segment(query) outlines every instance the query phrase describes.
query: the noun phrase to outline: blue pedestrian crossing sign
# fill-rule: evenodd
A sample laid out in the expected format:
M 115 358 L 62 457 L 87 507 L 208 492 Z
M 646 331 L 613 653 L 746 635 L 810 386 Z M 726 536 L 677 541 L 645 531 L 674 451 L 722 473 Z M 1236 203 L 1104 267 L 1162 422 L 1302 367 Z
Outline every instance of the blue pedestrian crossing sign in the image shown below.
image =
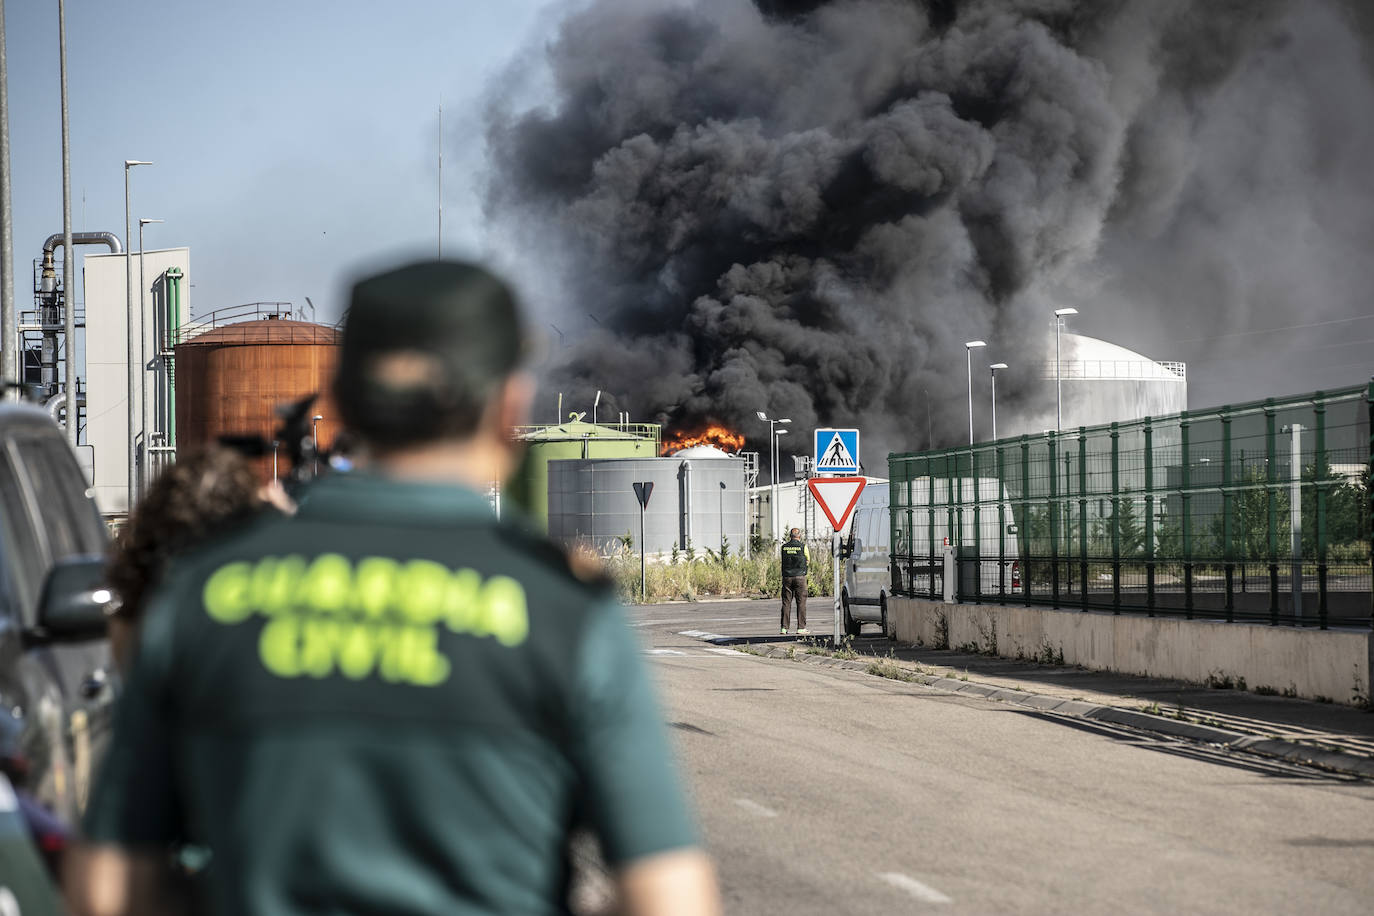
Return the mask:
M 850 475 L 859 473 L 859 429 L 848 429 L 823 428 L 814 430 L 814 469 L 819 474 L 833 474 Z

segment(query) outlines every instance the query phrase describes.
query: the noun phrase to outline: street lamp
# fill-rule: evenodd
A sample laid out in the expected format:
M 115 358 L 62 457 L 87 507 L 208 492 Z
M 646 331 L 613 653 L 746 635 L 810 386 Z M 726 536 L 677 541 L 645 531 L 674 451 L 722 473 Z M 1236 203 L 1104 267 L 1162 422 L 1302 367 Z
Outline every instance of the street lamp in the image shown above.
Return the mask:
M 972 394 L 971 349 L 986 347 L 986 343 L 983 339 L 965 342 L 967 367 L 968 389 L 969 444 L 974 445 L 974 428 Z
M 149 407 L 147 393 L 147 376 L 148 366 L 146 326 L 146 284 L 144 264 L 144 229 L 146 225 L 165 222 L 161 219 L 139 218 L 139 252 L 140 264 L 139 285 L 139 339 L 142 373 L 142 382 L 139 392 L 139 398 L 141 406 L 141 432 L 143 443 L 143 472 L 140 484 L 140 493 L 150 480 L 151 464 L 149 445 Z
M 769 447 L 770 473 L 770 508 L 771 532 L 776 538 L 778 525 L 777 510 L 777 458 L 776 454 L 777 436 L 787 431 L 775 432 L 776 425 L 792 423 L 790 418 L 774 420 L 768 418 L 764 411 L 757 411 L 756 415 L 760 421 L 770 423 Z
M 1066 317 L 1079 314 L 1076 308 L 1062 308 L 1054 310 L 1055 322 L 1056 356 L 1056 387 L 1057 391 L 1056 412 L 1056 432 L 1062 431 L 1062 367 L 1060 347 L 1060 334 Z
M 124 160 L 126 228 L 124 246 L 126 267 L 127 386 L 128 474 L 128 507 L 131 511 L 136 496 L 137 484 L 137 457 L 135 440 L 136 406 L 135 393 L 138 377 L 136 367 L 135 334 L 131 251 L 130 185 L 129 172 L 132 167 L 154 164 L 150 161 Z
M 989 367 L 991 375 L 992 393 L 992 439 L 997 440 L 996 388 L 996 381 L 995 383 L 996 371 L 1009 368 L 1007 364 L 998 362 L 990 365 Z
M 318 456 L 319 452 L 318 431 L 318 422 L 323 419 L 322 415 L 317 414 L 312 417 L 312 444 L 313 466 L 313 475 L 318 477 Z

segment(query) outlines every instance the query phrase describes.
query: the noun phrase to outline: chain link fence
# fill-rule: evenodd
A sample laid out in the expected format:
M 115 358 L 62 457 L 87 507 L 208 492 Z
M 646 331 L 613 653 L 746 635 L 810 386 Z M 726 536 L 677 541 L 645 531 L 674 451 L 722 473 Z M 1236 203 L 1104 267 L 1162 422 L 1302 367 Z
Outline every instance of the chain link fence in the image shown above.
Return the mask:
M 897 593 L 939 598 L 943 589 L 945 544 L 954 547 L 962 600 L 1036 604 L 1193 618 L 1323 627 L 1371 625 L 1371 413 L 1374 409 L 1374 386 L 1359 387 L 978 444 L 972 447 L 889 456 L 893 587 Z

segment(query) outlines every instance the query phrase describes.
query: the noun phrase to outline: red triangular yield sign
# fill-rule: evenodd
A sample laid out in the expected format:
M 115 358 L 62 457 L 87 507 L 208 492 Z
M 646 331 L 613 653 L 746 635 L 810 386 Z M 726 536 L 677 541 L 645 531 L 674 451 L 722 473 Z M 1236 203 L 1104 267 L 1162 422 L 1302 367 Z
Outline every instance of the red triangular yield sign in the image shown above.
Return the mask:
M 808 479 L 808 488 L 830 522 L 836 531 L 843 529 L 867 482 L 865 477 L 839 477 L 821 478 Z

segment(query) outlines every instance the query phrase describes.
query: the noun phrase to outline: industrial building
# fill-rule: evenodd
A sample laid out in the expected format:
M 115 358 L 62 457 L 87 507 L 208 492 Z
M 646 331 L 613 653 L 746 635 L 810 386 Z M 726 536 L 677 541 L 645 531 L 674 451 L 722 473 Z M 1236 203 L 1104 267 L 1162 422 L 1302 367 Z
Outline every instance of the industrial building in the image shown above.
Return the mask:
M 190 249 L 183 247 L 122 254 L 117 252 L 88 255 L 84 258 L 86 423 L 85 440 L 92 450 L 94 495 L 101 512 L 108 517 L 128 514 L 129 461 L 134 460 L 136 474 L 152 474 L 155 467 L 170 458 L 174 446 L 170 440 L 172 391 L 167 375 L 171 336 L 191 321 Z M 128 300 L 126 261 L 134 282 L 133 310 L 136 316 L 143 310 L 141 341 L 135 328 L 135 377 L 131 427 L 129 421 L 129 333 L 125 317 Z

